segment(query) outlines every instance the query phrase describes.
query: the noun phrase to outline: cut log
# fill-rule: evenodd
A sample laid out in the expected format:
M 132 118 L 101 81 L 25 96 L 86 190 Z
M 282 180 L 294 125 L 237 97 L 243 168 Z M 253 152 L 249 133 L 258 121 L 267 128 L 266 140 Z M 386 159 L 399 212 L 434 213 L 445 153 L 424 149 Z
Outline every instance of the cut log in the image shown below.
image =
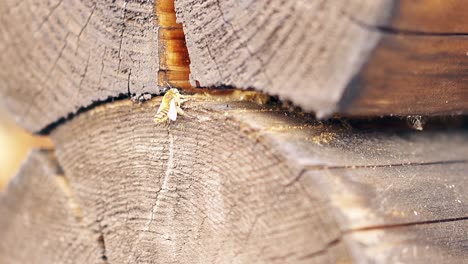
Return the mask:
M 346 124 L 314 121 L 311 116 L 286 111 L 274 105 L 266 107 L 249 102 L 234 101 L 229 97 L 212 97 L 205 100 L 192 96 L 185 106 L 186 115 L 169 125 L 153 123 L 152 119 L 159 100 L 141 104 L 124 101 L 104 105 L 82 114 L 53 131 L 52 137 L 57 147 L 56 154 L 68 178 L 77 203 L 81 209 L 83 226 L 101 226 L 107 257 L 110 263 L 157 263 L 171 261 L 175 263 L 333 263 L 340 262 L 413 263 L 436 258 L 439 263 L 460 263 L 468 257 L 466 250 L 466 223 L 468 216 L 467 200 L 468 135 L 464 129 L 414 131 L 385 129 L 372 131 L 350 127 Z
M 178 20 L 183 24 L 191 61 L 191 77 L 193 85 L 210 86 L 229 85 L 241 88 L 254 88 L 293 102 L 308 111 L 315 111 L 320 118 L 335 112 L 357 116 L 376 115 L 439 114 L 468 112 L 468 90 L 466 72 L 468 20 L 464 14 L 468 11 L 468 5 L 456 0 L 441 1 L 429 0 L 424 2 L 387 0 L 319 1 L 247 1 L 225 0 L 196 1 L 176 0 Z
M 0 103 L 23 127 L 35 132 L 69 114 L 74 113 L 80 108 L 89 106 L 95 101 L 104 101 L 109 98 L 146 93 L 159 93 L 158 80 L 159 59 L 158 54 L 158 26 L 154 13 L 154 0 L 129 0 L 107 1 L 83 0 L 76 1 L 68 0 L 55 0 L 51 1 L 37 0 L 28 1 L 2 0 L 0 7 L 0 95 Z
M 0 196 L 0 263 L 105 263 L 105 252 L 100 239 L 101 235 L 98 229 L 92 230 L 97 225 L 83 226 L 80 209 L 74 200 L 73 194 L 61 169 L 50 152 L 36 151 L 31 152 L 19 173 Z

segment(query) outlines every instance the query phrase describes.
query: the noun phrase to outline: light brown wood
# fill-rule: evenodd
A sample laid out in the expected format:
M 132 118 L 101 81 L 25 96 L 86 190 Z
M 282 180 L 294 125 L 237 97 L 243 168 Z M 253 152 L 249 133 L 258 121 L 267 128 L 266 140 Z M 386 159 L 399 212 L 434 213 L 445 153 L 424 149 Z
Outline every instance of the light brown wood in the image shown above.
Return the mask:
M 46 1 L 40 0 L 24 1 L 4 0 L 0 5 L 0 81 L 0 105 L 15 117 L 16 121 L 29 130 L 36 132 L 50 124 L 75 112 L 82 107 L 86 107 L 96 101 L 102 101 L 120 96 L 139 95 L 143 93 L 159 93 L 158 82 L 158 29 L 154 11 L 154 0 L 137 1 L 133 0 L 102 1 L 84 0 L 77 1 L 69 0 L 60 0 Z
M 50 152 L 34 150 L 28 157 L 21 170 L 9 184 L 6 190 L 0 194 L 0 263 L 106 263 L 104 248 L 99 243 L 100 232 L 96 225 L 86 226 L 81 222 L 80 208 L 76 204 L 65 175 Z
M 327 117 L 334 113 L 356 116 L 403 115 L 420 114 L 424 115 L 461 114 L 468 110 L 468 88 L 465 76 L 465 67 L 468 25 L 465 14 L 467 7 L 462 2 L 454 0 L 444 1 L 431 0 L 417 1 L 380 0 L 376 1 L 357 0 L 349 1 L 251 1 L 217 0 L 199 2 L 176 0 L 178 19 L 184 26 L 191 63 L 192 85 L 211 86 L 229 85 L 241 88 L 254 88 L 292 102 L 307 111 L 315 111 L 318 117 Z
M 190 71 L 189 67 L 190 61 L 185 42 L 185 37 L 182 26 L 176 22 L 176 16 L 174 6 L 174 0 L 157 0 L 155 7 L 155 11 L 158 21 L 159 30 L 158 34 L 159 46 L 159 68 L 158 77 L 159 85 L 163 87 L 169 86 L 190 90 L 192 87 L 189 81 L 189 77 Z

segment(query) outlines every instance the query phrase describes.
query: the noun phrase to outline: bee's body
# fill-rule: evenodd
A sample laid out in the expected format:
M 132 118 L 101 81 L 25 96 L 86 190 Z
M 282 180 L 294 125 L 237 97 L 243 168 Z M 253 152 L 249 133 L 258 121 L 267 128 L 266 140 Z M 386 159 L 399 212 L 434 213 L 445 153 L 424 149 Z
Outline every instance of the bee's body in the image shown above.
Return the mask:
M 154 118 L 154 122 L 159 123 L 165 122 L 169 120 L 175 121 L 177 117 L 177 114 L 183 115 L 184 113 L 180 106 L 182 102 L 180 94 L 177 89 L 172 88 L 165 93 L 164 97 L 163 95 L 162 101 Z

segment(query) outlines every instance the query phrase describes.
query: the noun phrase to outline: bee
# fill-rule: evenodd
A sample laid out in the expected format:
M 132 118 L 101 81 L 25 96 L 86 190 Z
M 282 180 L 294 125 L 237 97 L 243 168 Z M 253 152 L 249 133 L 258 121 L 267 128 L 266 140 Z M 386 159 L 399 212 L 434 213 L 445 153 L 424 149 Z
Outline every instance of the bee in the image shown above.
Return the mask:
M 154 118 L 155 123 L 162 123 L 166 121 L 176 121 L 177 117 L 177 114 L 184 115 L 184 111 L 181 108 L 182 101 L 181 96 L 178 90 L 174 88 L 170 88 L 165 94 Z

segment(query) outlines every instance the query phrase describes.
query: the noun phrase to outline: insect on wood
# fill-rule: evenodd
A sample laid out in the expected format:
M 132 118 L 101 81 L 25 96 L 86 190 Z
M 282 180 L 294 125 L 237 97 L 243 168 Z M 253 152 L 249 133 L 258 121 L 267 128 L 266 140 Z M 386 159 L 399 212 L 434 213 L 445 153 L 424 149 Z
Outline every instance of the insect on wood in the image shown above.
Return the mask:
M 176 121 L 177 117 L 177 114 L 184 115 L 184 111 L 181 108 L 182 101 L 181 96 L 178 90 L 174 88 L 170 88 L 165 94 L 162 99 L 162 101 L 154 118 L 155 123 L 162 123 L 166 121 L 170 122 L 171 121 Z

